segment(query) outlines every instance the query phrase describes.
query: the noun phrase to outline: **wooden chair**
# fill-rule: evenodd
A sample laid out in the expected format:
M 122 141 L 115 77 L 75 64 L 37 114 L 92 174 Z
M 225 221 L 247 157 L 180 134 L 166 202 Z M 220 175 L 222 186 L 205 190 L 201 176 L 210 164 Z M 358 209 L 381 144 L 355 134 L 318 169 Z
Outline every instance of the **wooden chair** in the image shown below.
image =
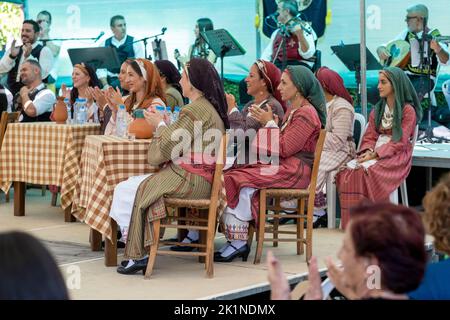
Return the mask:
M 153 222 L 153 228 L 154 242 L 150 249 L 149 260 L 145 274 L 145 279 L 149 279 L 152 273 L 157 254 L 159 255 L 198 256 L 200 262 L 205 262 L 206 275 L 209 279 L 213 277 L 214 240 L 217 223 L 217 212 L 219 197 L 221 190 L 222 173 L 226 157 L 227 136 L 223 135 L 220 145 L 211 191 L 211 198 L 201 199 L 165 198 L 165 206 L 175 209 L 173 215 L 167 217 L 168 222 L 162 223 L 160 219 Z M 200 240 L 198 244 L 187 243 L 177 242 L 166 241 L 160 240 L 161 231 L 167 228 L 174 228 L 178 230 L 188 229 L 200 231 Z M 178 252 L 166 250 L 159 250 L 159 245 L 176 245 L 187 246 L 199 249 L 199 252 Z M 200 217 L 189 217 L 180 213 L 181 209 L 188 208 L 199 209 L 201 214 Z M 171 224 L 170 221 L 177 221 L 177 224 Z M 186 225 L 189 223 L 196 223 L 196 225 Z
M 275 189 L 269 188 L 260 190 L 259 213 L 259 223 L 257 233 L 257 247 L 254 264 L 259 264 L 262 256 L 263 243 L 266 241 L 272 242 L 275 248 L 279 242 L 297 242 L 297 256 L 304 253 L 303 243 L 306 245 L 306 261 L 308 262 L 312 255 L 312 236 L 313 222 L 314 202 L 319 165 L 326 132 L 324 128 L 320 132 L 315 151 L 310 183 L 308 189 Z M 297 200 L 297 213 L 293 214 L 280 214 L 280 210 L 292 210 L 292 208 L 285 208 L 281 207 L 281 198 L 293 198 Z M 284 231 L 278 230 L 279 218 L 296 218 L 296 231 Z M 278 234 L 294 234 L 297 238 L 286 238 L 280 239 Z M 266 217 L 273 217 L 273 226 L 266 227 Z M 267 198 L 272 198 L 276 201 L 274 206 L 267 206 Z M 307 223 L 306 234 L 306 240 L 304 237 L 304 218 Z M 265 232 L 269 232 L 273 234 L 273 238 L 265 238 Z M 270 214 L 266 213 L 266 209 L 272 210 L 275 214 Z M 307 201 L 307 212 L 305 216 L 305 203 Z M 249 235 L 253 232 L 253 228 L 249 228 Z
M 20 115 L 20 112 L 15 112 L 9 113 L 5 111 L 1 113 L 0 126 L 0 150 L 3 143 L 4 137 L 5 136 L 8 123 L 12 123 L 17 122 L 18 119 Z M 5 198 L 6 202 L 9 202 L 9 191 L 5 194 Z

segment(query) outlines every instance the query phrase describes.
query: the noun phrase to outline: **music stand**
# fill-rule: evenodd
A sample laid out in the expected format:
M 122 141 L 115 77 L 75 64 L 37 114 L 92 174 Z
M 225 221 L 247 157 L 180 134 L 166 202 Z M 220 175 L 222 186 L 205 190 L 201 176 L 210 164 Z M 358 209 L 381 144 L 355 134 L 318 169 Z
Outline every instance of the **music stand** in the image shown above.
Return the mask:
M 354 71 L 357 85 L 357 101 L 355 102 L 355 106 L 360 106 L 361 98 L 360 99 L 361 91 L 361 73 L 360 44 L 351 44 L 347 45 L 330 46 L 333 52 L 350 71 Z M 367 70 L 379 70 L 383 68 L 378 61 L 366 47 L 367 66 Z
M 96 47 L 92 48 L 73 48 L 67 50 L 70 58 L 73 65 L 77 64 L 84 63 L 88 64 L 94 68 L 94 70 L 98 69 L 119 70 L 120 68 L 120 62 L 115 48 L 111 47 Z
M 227 30 L 223 29 L 218 29 L 216 30 L 211 30 L 200 33 L 202 37 L 209 46 L 216 56 L 220 57 L 221 61 L 221 78 L 223 81 L 223 60 L 225 56 L 234 56 L 243 55 L 247 52 L 243 48 L 231 35 Z

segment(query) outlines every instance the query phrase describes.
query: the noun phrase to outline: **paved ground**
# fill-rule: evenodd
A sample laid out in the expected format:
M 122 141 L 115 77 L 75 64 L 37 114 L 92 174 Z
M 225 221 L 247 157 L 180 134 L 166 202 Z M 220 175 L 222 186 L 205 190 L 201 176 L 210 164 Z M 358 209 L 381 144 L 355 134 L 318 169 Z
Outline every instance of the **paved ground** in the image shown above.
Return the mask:
M 43 198 L 40 190 L 30 189 L 26 196 L 26 217 L 13 217 L 13 202 L 5 203 L 4 195 L 0 193 L 0 232 L 10 230 L 21 230 L 29 232 L 41 239 L 53 253 L 71 289 L 70 294 L 73 299 L 193 299 L 229 297 L 238 297 L 240 292 L 244 290 L 248 292 L 262 290 L 261 286 L 267 283 L 267 271 L 265 263 L 255 266 L 252 262 L 254 257 L 255 247 L 252 248 L 248 262 L 236 261 L 229 264 L 215 263 L 215 275 L 213 279 L 206 279 L 203 265 L 198 263 L 196 258 L 185 258 L 166 256 L 158 256 L 152 278 L 144 281 L 142 274 L 127 276 L 118 274 L 114 267 L 104 267 L 103 252 L 91 252 L 89 245 L 89 228 L 81 223 L 64 223 L 62 208 L 50 206 L 50 192 Z M 337 253 L 344 234 L 338 230 L 319 229 L 314 231 L 313 253 L 318 256 L 322 268 L 324 257 Z M 279 248 L 273 248 L 275 255 L 281 260 L 287 277 L 296 278 L 307 271 L 305 257 L 296 255 L 295 243 L 280 243 Z M 223 236 L 218 234 L 215 245 L 220 246 L 224 241 Z M 264 248 L 264 252 L 272 246 L 268 243 Z M 122 248 L 119 252 L 119 262 L 121 258 Z M 74 276 L 80 274 L 79 278 Z

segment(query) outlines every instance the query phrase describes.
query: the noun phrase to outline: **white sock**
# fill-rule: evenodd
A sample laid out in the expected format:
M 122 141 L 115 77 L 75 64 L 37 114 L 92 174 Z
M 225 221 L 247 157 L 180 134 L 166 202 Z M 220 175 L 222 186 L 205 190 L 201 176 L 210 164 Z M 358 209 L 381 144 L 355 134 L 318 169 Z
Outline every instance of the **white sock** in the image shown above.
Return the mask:
M 218 251 L 221 253 L 222 253 L 229 247 L 230 243 L 228 240 Z
M 246 242 L 248 241 L 239 240 L 233 240 L 229 246 L 221 253 L 221 256 L 225 258 L 232 254 L 237 250 L 235 249 L 239 249 L 248 243 Z M 231 247 L 234 246 L 235 248 Z
M 314 211 L 313 215 L 317 217 L 320 217 L 326 214 L 325 210 L 322 207 L 321 209 L 315 208 Z
M 128 262 L 127 266 L 124 268 L 128 268 L 135 264 L 135 261 L 133 259 L 129 259 Z
M 195 241 L 199 240 L 199 231 L 195 230 L 189 230 L 187 237 L 184 238 L 182 242 L 185 243 L 192 243 L 190 242 Z M 192 241 L 190 240 L 191 238 L 192 240 Z

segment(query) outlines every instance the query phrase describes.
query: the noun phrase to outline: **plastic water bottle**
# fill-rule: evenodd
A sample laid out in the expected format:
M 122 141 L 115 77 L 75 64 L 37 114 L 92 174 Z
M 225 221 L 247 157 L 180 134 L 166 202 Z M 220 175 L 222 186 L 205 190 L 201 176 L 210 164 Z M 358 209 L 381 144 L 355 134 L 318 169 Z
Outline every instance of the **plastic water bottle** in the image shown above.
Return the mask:
M 170 106 L 166 107 L 166 113 L 168 116 L 169 120 L 169 124 L 172 124 L 174 122 L 173 119 L 173 115 L 172 110 Z
M 67 124 L 71 124 L 72 122 L 72 113 L 70 101 L 68 98 L 65 98 L 64 100 L 65 106 L 66 104 L 67 112 L 68 116 L 66 122 Z
M 179 106 L 175 106 L 174 109 L 172 116 L 173 118 L 172 123 L 178 120 L 179 118 L 180 113 L 181 109 Z
M 87 100 L 83 98 L 79 98 L 78 101 L 77 119 L 77 123 L 82 125 L 86 123 L 87 121 L 87 104 L 86 106 Z
M 121 137 L 125 137 L 127 133 L 127 117 L 126 110 L 124 105 L 120 105 L 117 113 L 116 120 L 116 136 Z

